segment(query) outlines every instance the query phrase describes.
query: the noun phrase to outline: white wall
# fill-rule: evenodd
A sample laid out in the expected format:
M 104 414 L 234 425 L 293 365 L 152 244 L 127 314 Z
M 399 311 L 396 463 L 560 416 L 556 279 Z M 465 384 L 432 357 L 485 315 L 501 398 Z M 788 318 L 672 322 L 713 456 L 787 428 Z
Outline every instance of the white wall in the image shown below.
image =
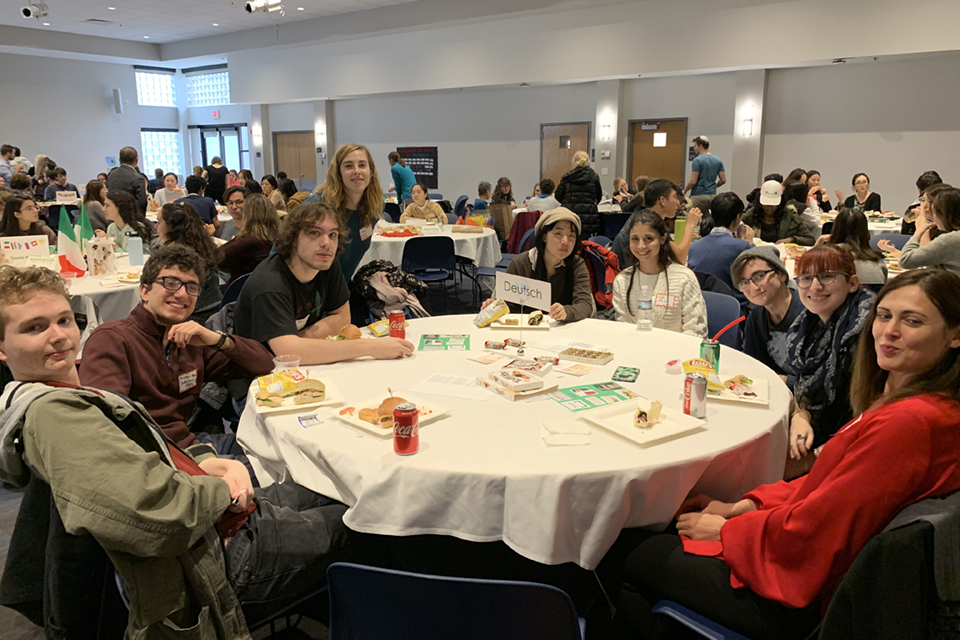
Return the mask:
M 871 177 L 871 189 L 881 195 L 883 208 L 902 212 L 916 197 L 915 179 L 925 170 L 935 169 L 947 183 L 960 184 L 960 117 L 957 106 L 960 102 L 960 54 L 940 57 L 802 69 L 770 70 L 767 91 L 763 173 L 786 173 L 798 166 L 822 171 L 822 183 L 832 194 L 834 189 L 843 188 L 848 196 L 852 193 L 851 181 L 854 173 L 863 171 Z
M 271 130 L 275 132 L 292 131 L 314 131 L 314 107 L 312 102 L 300 102 L 296 103 L 269 104 Z
M 0 123 L 0 141 L 20 147 L 24 155 L 32 159 L 39 153 L 47 154 L 68 171 L 68 181 L 81 186 L 106 169 L 105 156 L 118 156 L 120 148 L 128 145 L 140 149 L 140 128 L 178 128 L 178 117 L 176 108 L 138 107 L 134 67 L 125 65 L 0 54 L 0 78 L 4 107 L 4 117 Z M 115 114 L 112 91 L 118 87 L 126 104 L 122 114 Z
M 503 88 L 336 101 L 336 140 L 339 145 L 354 142 L 367 145 L 373 155 L 383 190 L 391 183 L 387 154 L 398 146 L 417 145 L 438 147 L 438 191 L 453 203 L 460 194 L 476 197 L 477 184 L 483 179 L 495 184 L 501 175 L 510 178 L 517 194 L 526 197 L 539 177 L 540 159 L 540 125 L 548 123 L 593 122 L 596 110 L 596 94 L 594 82 L 576 85 L 532 88 Z
M 710 141 L 710 152 L 723 160 L 728 179 L 737 170 L 733 166 L 733 130 L 736 89 L 736 73 L 723 73 L 703 75 L 630 80 L 623 83 L 623 103 L 621 109 L 621 121 L 647 119 L 688 118 L 686 147 L 692 146 L 692 139 L 699 135 L 707 135 Z M 627 159 L 631 151 L 626 141 L 629 134 L 629 127 L 625 126 L 620 133 L 622 140 L 620 147 L 623 160 L 623 175 L 627 173 Z M 689 159 L 685 164 L 684 181 L 689 180 L 691 165 Z

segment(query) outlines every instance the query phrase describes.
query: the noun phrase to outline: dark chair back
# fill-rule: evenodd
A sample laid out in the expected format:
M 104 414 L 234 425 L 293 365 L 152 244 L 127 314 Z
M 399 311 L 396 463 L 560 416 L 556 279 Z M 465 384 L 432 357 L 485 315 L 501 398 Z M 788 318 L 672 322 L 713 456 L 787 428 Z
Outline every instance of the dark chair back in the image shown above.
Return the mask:
M 384 213 L 389 214 L 393 222 L 398 222 L 402 213 L 400 205 L 396 203 L 388 202 L 384 204 Z
M 467 200 L 470 198 L 466 195 L 462 195 L 457 198 L 454 209 L 455 216 L 462 218 L 464 215 L 466 208 Z
M 454 225 L 455 225 L 458 219 L 458 218 L 455 214 L 451 213 L 446 213 L 447 224 Z
M 411 273 L 440 270 L 452 272 L 456 270 L 456 263 L 454 243 L 453 238 L 446 236 L 425 236 L 408 238 L 405 242 L 402 257 L 401 270 Z
M 703 295 L 707 310 L 708 336 L 712 338 L 718 331 L 741 315 L 740 303 L 732 296 L 706 291 L 701 294 Z M 719 340 L 720 344 L 740 350 L 740 335 L 737 327 L 733 327 L 720 336 Z
M 428 197 L 432 200 L 444 200 L 444 198 L 442 194 L 434 192 L 430 192 Z
M 220 309 L 221 309 L 228 304 L 237 300 L 244 284 L 251 274 L 245 274 L 235 279 L 225 290 L 220 302 Z
M 504 640 L 581 640 L 581 633 L 573 603 L 564 592 L 554 587 L 537 583 L 432 576 L 336 562 L 327 571 L 330 593 L 329 640 L 345 640 L 359 638 L 376 638 L 384 640 L 485 640 L 493 638 Z
M 902 250 L 903 246 L 909 241 L 912 236 L 903 234 L 885 233 L 871 237 L 870 242 L 870 246 L 875 250 L 879 250 L 878 244 L 880 240 L 887 240 L 898 250 Z
M 599 236 L 594 236 L 588 239 L 592 242 L 594 242 L 607 249 L 612 242 L 609 237 L 598 235 Z
M 610 238 L 615 238 L 621 229 L 627 222 L 632 214 L 629 213 L 609 213 L 606 217 L 606 223 L 604 235 Z
M 533 248 L 535 240 L 535 229 L 530 229 L 526 231 L 519 244 L 519 252 L 521 253 L 529 250 Z
M 385 210 L 382 215 L 384 220 L 389 223 L 394 223 L 399 222 L 399 218 L 393 218 L 392 215 Z

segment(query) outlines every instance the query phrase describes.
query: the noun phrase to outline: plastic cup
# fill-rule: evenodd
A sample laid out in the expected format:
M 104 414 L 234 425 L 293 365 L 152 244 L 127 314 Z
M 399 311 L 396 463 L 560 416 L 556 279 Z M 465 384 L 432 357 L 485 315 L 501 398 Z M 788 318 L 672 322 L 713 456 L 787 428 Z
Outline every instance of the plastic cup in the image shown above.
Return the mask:
M 300 365 L 300 356 L 292 355 L 282 355 L 276 357 L 273 359 L 275 367 L 274 371 L 279 371 L 296 368 Z
M 69 292 L 73 283 L 74 283 L 77 277 L 75 273 L 61 273 L 61 278 L 64 280 L 67 291 Z

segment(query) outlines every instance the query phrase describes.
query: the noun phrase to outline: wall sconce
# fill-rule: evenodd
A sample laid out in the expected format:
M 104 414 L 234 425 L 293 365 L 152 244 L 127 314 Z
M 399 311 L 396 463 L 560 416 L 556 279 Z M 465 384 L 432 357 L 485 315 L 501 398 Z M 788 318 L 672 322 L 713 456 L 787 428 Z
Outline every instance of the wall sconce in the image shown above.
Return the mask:
M 262 127 L 258 124 L 254 124 L 251 129 L 251 132 L 253 140 L 253 144 L 256 146 L 262 146 Z
M 748 103 L 743 107 L 742 112 L 743 119 L 741 132 L 743 136 L 752 136 L 753 132 L 753 123 L 755 115 L 755 108 L 752 103 Z
M 610 111 L 604 113 L 602 118 L 601 139 L 605 141 L 609 141 L 612 136 L 612 115 Z

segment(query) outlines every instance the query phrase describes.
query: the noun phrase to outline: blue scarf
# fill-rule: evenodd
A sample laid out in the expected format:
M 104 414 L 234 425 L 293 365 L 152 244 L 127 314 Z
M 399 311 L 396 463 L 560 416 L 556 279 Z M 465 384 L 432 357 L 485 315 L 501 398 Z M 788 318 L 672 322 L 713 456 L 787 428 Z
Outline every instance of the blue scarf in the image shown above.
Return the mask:
M 795 320 L 787 335 L 787 360 L 797 373 L 797 381 L 793 392 L 801 407 L 813 411 L 817 411 L 831 405 L 836 398 L 838 380 L 850 377 L 851 371 L 846 370 L 852 358 L 852 353 L 876 295 L 871 291 L 862 288 L 848 296 L 843 305 L 835 311 L 826 324 L 816 314 L 805 311 Z

